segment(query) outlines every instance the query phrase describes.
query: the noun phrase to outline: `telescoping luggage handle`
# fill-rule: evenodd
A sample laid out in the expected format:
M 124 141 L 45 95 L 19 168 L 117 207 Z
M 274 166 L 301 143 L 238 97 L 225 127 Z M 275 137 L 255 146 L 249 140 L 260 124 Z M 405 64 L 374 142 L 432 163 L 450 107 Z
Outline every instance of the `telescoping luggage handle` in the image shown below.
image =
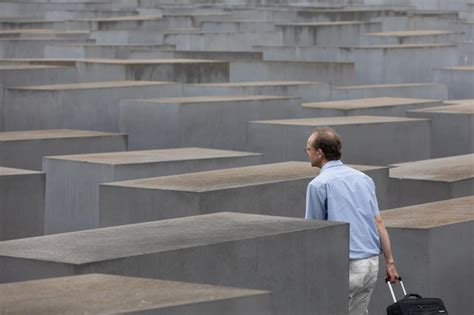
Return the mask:
M 395 296 L 393 288 L 391 283 L 387 277 L 385 280 L 388 285 L 390 291 L 394 302 L 395 304 L 397 301 L 396 296 Z M 398 277 L 398 281 L 399 281 L 403 291 L 405 297 L 407 294 L 401 277 Z

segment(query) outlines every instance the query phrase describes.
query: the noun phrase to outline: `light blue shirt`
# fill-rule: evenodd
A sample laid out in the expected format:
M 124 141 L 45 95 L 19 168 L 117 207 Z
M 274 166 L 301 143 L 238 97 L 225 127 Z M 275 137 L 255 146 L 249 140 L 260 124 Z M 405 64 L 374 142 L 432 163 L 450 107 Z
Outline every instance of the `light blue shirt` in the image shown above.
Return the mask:
M 381 251 L 380 240 L 374 218 L 379 214 L 379 210 L 375 192 L 375 186 L 371 178 L 363 173 L 354 169 L 344 165 L 340 160 L 328 161 L 321 169 L 320 174 L 310 182 L 307 189 L 306 208 L 305 219 L 311 219 L 337 221 L 342 222 L 346 222 L 350 224 L 350 259 L 364 259 L 375 255 L 379 255 Z

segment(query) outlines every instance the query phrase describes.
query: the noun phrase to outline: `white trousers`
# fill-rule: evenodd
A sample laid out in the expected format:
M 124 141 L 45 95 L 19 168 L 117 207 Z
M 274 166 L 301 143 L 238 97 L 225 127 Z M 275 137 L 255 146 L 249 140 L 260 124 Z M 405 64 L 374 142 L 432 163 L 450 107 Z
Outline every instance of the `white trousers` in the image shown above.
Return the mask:
M 374 256 L 366 259 L 351 260 L 349 266 L 349 315 L 364 315 L 368 314 L 367 308 L 377 279 L 379 266 L 379 256 Z

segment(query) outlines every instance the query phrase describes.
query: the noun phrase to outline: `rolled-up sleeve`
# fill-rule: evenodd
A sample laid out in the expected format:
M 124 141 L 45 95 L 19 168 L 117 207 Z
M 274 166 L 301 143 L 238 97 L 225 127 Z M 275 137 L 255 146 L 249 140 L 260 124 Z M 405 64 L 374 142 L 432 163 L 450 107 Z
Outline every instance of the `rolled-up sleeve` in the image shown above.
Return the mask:
M 306 201 L 306 208 L 305 219 L 326 220 L 326 207 L 327 193 L 325 185 L 318 183 L 312 182 L 307 186 Z

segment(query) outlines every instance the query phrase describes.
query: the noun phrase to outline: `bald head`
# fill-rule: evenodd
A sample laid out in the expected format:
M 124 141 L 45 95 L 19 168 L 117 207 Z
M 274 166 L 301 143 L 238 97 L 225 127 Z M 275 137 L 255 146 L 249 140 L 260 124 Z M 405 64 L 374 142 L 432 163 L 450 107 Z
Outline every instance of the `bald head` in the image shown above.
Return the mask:
M 341 138 L 334 129 L 327 127 L 315 129 L 310 137 L 310 141 L 312 146 L 315 150 L 321 149 L 324 155 L 324 158 L 328 161 L 335 160 L 339 160 L 342 155 L 342 143 Z

